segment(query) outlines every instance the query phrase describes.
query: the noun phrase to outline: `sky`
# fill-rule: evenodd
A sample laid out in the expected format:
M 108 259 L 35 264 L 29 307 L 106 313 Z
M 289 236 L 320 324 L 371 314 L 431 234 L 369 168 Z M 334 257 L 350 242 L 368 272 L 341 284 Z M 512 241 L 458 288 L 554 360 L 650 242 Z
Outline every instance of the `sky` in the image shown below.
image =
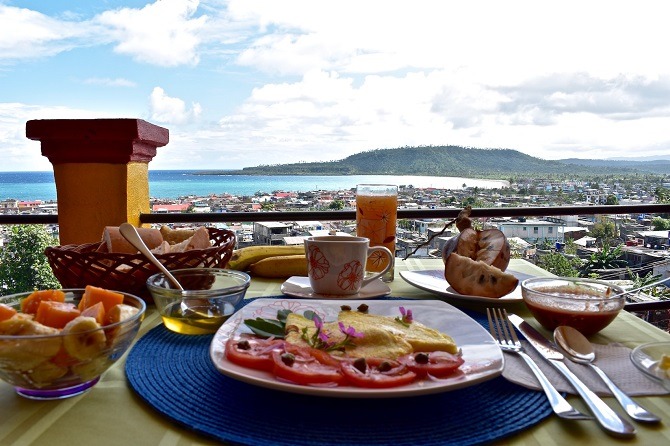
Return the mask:
M 0 0 L 0 171 L 53 170 L 49 160 L 41 155 L 39 142 L 26 139 L 25 123 L 32 119 L 138 118 L 169 129 L 170 141 L 149 164 L 150 169 L 235 169 L 257 165 L 338 160 L 362 151 L 410 146 L 458 145 L 476 148 L 506 148 L 547 160 L 570 158 L 592 159 L 638 157 L 670 159 L 670 25 L 670 1 L 566 1 L 278 0 L 31 0 Z

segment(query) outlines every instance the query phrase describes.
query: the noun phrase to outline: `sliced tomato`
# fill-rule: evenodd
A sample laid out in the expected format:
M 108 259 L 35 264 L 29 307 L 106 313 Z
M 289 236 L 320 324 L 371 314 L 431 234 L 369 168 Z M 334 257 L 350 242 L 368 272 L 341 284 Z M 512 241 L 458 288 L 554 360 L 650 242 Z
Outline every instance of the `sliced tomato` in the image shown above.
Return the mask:
M 262 370 L 272 371 L 274 367 L 274 362 L 272 358 L 272 354 L 274 350 L 283 351 L 284 341 L 279 339 L 270 339 L 252 338 L 247 338 L 229 339 L 226 344 L 226 358 L 232 362 L 241 366 Z
M 355 386 L 373 388 L 385 388 L 401 386 L 411 383 L 416 379 L 417 375 L 404 364 L 398 361 L 376 358 L 361 359 L 354 361 L 346 361 L 341 364 L 342 371 L 349 382 Z M 362 361 L 366 364 L 363 367 L 361 363 Z
M 414 352 L 399 358 L 398 360 L 419 376 L 424 377 L 429 374 L 436 377 L 443 377 L 453 373 L 465 362 L 460 356 L 446 352 L 440 351 L 433 352 Z
M 340 367 L 339 362 L 325 352 L 315 349 L 286 344 L 284 351 L 273 351 L 274 370 L 273 370 L 276 377 L 298 384 L 305 385 L 315 385 L 334 386 L 346 383 L 345 379 Z

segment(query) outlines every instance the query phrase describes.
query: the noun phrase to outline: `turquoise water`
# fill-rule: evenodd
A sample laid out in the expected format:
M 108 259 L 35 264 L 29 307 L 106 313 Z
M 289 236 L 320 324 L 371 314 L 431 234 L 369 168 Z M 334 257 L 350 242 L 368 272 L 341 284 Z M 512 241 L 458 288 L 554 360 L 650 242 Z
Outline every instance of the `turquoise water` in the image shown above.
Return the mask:
M 180 170 L 149 171 L 150 196 L 160 198 L 177 198 L 191 195 L 204 196 L 213 194 L 252 195 L 258 192 L 269 193 L 276 191 L 297 192 L 320 190 L 342 190 L 355 188 L 357 184 L 368 183 L 375 183 L 403 185 L 411 185 L 417 188 L 462 189 L 464 183 L 469 187 L 477 187 L 485 189 L 498 188 L 508 185 L 506 181 L 472 179 L 452 177 L 371 175 L 343 176 L 257 176 L 219 175 L 195 175 L 196 171 Z M 0 172 L 0 200 L 10 198 L 22 200 L 56 200 L 56 189 L 52 172 Z

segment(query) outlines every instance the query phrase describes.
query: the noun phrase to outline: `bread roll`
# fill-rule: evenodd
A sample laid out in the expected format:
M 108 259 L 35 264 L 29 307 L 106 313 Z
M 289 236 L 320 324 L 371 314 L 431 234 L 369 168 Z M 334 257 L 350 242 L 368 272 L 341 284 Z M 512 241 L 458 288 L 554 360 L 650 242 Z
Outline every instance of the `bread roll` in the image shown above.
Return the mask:
M 167 254 L 171 252 L 171 246 L 167 241 L 163 241 L 159 246 L 150 250 L 154 255 L 158 255 Z
M 163 240 L 167 241 L 170 245 L 174 245 L 185 241 L 186 240 L 191 238 L 194 234 L 196 230 L 190 229 L 172 229 L 165 225 L 160 228 L 161 235 L 162 233 Z
M 205 249 L 211 247 L 209 236 L 209 231 L 204 227 L 199 227 L 194 233 L 191 237 L 181 242 L 170 247 L 170 252 L 174 253 L 183 252 L 195 249 Z
M 135 254 L 139 251 L 133 246 L 120 234 L 118 226 L 108 226 L 104 228 L 102 240 L 106 244 L 108 252 Z M 141 228 L 137 228 L 138 233 L 149 249 L 153 249 L 162 244 L 163 240 L 162 236 L 159 230 L 150 228 Z

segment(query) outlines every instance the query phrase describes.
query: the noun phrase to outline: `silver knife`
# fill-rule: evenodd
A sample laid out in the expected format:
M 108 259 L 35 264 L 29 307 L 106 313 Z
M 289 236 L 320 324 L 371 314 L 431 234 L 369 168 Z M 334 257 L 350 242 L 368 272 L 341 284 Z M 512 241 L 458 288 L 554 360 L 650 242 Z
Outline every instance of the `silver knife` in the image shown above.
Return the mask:
M 564 375 L 579 394 L 592 412 L 603 429 L 607 432 L 616 436 L 625 437 L 629 437 L 635 435 L 636 431 L 632 425 L 620 417 L 599 397 L 586 386 L 578 377 L 573 374 L 563 362 L 564 356 L 553 343 L 549 341 L 530 325 L 517 315 L 509 314 L 509 319 L 519 330 L 536 350 L 553 366 Z

